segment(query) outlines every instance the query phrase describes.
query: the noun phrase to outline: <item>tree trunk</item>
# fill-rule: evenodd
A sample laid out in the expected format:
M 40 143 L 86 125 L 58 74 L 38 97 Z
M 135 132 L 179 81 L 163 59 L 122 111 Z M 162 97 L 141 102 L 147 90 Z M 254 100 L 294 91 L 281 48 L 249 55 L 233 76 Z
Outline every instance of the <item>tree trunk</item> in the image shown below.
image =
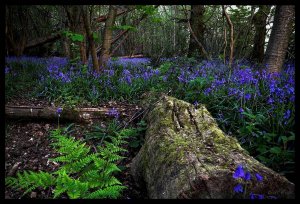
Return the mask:
M 231 67 L 233 59 L 234 45 L 234 39 L 233 34 L 234 30 L 233 25 L 229 16 L 227 13 L 225 8 L 223 4 L 222 6 L 223 12 L 223 14 L 226 18 L 226 20 L 230 28 L 230 50 L 229 63 L 229 67 Z M 225 55 L 224 58 L 226 57 Z
M 249 155 L 240 145 L 235 137 L 228 136 L 220 130 L 217 124 L 203 104 L 197 110 L 193 105 L 178 99 L 164 95 L 145 94 L 142 103 L 142 107 L 149 109 L 146 119 L 148 125 L 145 137 L 145 142 L 138 154 L 132 161 L 131 172 L 135 180 L 140 185 L 146 188 L 150 199 L 175 199 L 180 198 L 221 199 L 242 198 L 243 194 L 234 193 L 234 188 L 239 182 L 232 177 L 238 165 L 242 165 L 245 169 L 251 173 L 252 177 L 247 187 L 247 193 L 245 198 L 249 198 L 250 191 L 256 194 L 264 194 L 266 199 L 269 194 L 281 199 L 286 198 L 295 198 L 295 185 L 282 176 L 262 164 Z M 259 173 L 263 178 L 262 182 L 257 182 L 254 174 Z
M 62 40 L 62 44 L 64 52 L 64 56 L 68 58 L 70 58 L 71 54 L 70 51 L 71 53 L 70 48 L 70 43 L 68 38 L 67 37 L 63 37 Z
M 199 46 L 196 40 L 198 40 L 203 46 L 204 40 L 204 32 L 205 28 L 204 23 L 204 14 L 205 10 L 204 5 L 191 5 L 191 10 L 190 23 L 191 29 L 194 33 L 194 37 L 191 31 L 190 37 L 189 48 L 188 52 L 188 56 L 199 56 L 203 58 L 205 55 L 202 50 L 203 49 L 199 49 Z
M 108 60 L 110 56 L 110 51 L 112 40 L 112 28 L 114 24 L 117 10 L 112 6 L 110 6 L 109 9 L 108 15 L 106 20 L 105 25 L 101 51 L 100 53 L 99 64 L 102 70 L 105 67 Z
M 51 107 L 41 107 L 21 106 L 5 106 L 5 114 L 7 118 L 26 119 L 36 119 L 40 120 L 42 119 L 53 120 L 57 120 L 58 118 L 57 112 L 57 108 Z M 102 107 L 100 108 L 89 108 L 67 109 L 63 109 L 63 110 L 60 116 L 60 120 L 65 120 L 79 122 L 88 122 L 93 119 L 101 119 L 113 117 L 109 115 L 110 108 Z M 126 112 L 129 111 L 139 111 L 142 109 L 137 107 L 131 110 L 127 107 L 125 108 L 115 108 L 119 113 L 122 118 L 128 116 Z
M 254 45 L 252 53 L 252 59 L 257 61 L 257 62 L 261 63 L 263 62 L 264 54 L 264 48 L 266 32 L 266 24 L 267 18 L 270 12 L 271 6 L 269 5 L 260 5 L 259 8 L 258 12 L 254 15 L 253 19 L 253 23 L 255 27 Z
M 80 57 L 83 64 L 86 64 L 87 63 L 86 46 L 86 33 L 85 29 L 84 24 L 83 14 L 81 10 L 80 29 L 79 27 L 80 31 L 80 34 L 84 36 L 83 41 L 79 43 L 80 51 Z
M 87 6 L 83 6 L 82 8 L 83 12 L 84 23 L 86 31 L 88 38 L 90 48 L 91 56 L 92 54 L 93 69 L 98 73 L 100 72 L 99 67 L 97 56 L 96 48 L 95 43 L 93 38 L 93 34 L 91 28 L 89 18 L 90 20 L 90 16 L 89 11 Z
M 282 68 L 284 62 L 286 51 L 287 50 L 289 37 L 291 33 L 291 24 L 294 17 L 295 12 L 295 8 L 294 5 L 278 5 L 277 4 L 275 13 L 273 26 L 267 48 L 265 56 L 263 63 L 267 65 L 268 69 L 268 72 L 280 72 Z

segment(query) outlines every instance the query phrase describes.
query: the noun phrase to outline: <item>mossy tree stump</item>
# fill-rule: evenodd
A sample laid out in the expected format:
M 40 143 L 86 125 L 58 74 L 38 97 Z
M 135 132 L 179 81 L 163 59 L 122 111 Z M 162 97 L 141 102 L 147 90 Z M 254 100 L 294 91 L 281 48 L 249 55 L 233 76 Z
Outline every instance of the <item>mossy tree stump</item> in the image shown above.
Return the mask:
M 243 194 L 234 192 L 233 189 L 239 182 L 232 177 L 238 165 L 243 165 L 245 169 L 251 173 L 252 177 L 248 183 L 245 198 L 249 198 L 249 193 L 269 195 L 275 196 L 278 198 L 294 198 L 294 184 L 290 182 L 284 177 L 263 165 L 248 154 L 240 145 L 236 139 L 223 133 L 218 127 L 215 121 L 207 110 L 203 105 L 196 109 L 192 104 L 167 96 L 162 96 L 158 102 L 152 107 L 146 116 L 148 127 L 145 137 L 145 143 L 137 155 L 133 160 L 131 168 L 132 175 L 138 184 L 146 187 L 149 198 L 166 198 L 170 199 L 177 198 L 243 198 Z M 258 173 L 263 176 L 263 182 L 257 182 L 255 178 L 255 173 Z M 151 97 L 147 96 L 147 99 L 143 101 L 144 107 Z

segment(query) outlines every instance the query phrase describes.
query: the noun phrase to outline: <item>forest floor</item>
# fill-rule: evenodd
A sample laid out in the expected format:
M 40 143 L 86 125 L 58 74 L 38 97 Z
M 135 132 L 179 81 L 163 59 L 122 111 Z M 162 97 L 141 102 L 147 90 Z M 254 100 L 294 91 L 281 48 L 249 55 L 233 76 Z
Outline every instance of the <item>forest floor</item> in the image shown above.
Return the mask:
M 10 120 L 6 119 L 5 124 L 5 176 L 14 176 L 17 172 L 21 172 L 25 170 L 53 172 L 59 168 L 58 164 L 50 161 L 49 158 L 55 158 L 58 154 L 51 148 L 49 135 L 50 131 L 56 129 L 58 125 L 56 121 L 39 121 L 19 119 L 20 120 Z M 122 156 L 127 157 L 118 164 L 124 168 L 116 177 L 120 180 L 123 185 L 127 187 L 122 193 L 121 199 L 143 199 L 147 198 L 145 190 L 140 188 L 135 184 L 130 172 L 130 167 L 132 160 L 138 152 L 140 148 L 131 148 L 126 144 L 122 147 L 128 150 Z M 43 199 L 52 198 L 51 189 L 52 188 L 44 190 L 39 188 L 28 194 L 22 197 L 23 192 L 19 190 L 15 190 L 11 188 L 5 187 L 5 199 L 18 199 L 22 198 L 37 199 Z M 6 105 L 20 105 L 41 106 L 39 107 L 49 106 L 49 102 L 34 99 L 28 100 L 22 100 L 10 100 Z M 91 128 L 91 124 L 75 124 L 73 130 L 72 134 L 76 139 L 80 139 L 84 137 L 84 133 Z M 117 107 L 131 106 L 129 104 L 118 104 L 116 103 L 112 106 Z M 105 126 L 105 121 L 92 121 Z M 91 146 L 95 146 L 92 141 L 88 139 L 87 144 Z M 61 123 L 59 127 L 64 127 L 68 125 L 67 123 Z M 111 103 L 103 104 L 103 106 L 110 107 Z M 68 196 L 64 195 L 60 197 L 66 200 Z M 133 113 L 126 112 L 127 115 L 132 116 Z

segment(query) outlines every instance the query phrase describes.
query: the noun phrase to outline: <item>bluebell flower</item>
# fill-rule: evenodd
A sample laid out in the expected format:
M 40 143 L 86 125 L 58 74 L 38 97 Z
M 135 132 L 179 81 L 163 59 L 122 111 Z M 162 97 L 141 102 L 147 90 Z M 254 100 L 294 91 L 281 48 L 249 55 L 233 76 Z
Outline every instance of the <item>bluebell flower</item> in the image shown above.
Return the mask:
M 10 72 L 10 68 L 9 67 L 5 67 L 5 74 L 8 74 Z
M 274 102 L 273 98 L 270 97 L 267 102 L 269 104 L 275 103 Z
M 264 199 L 264 195 L 260 194 L 257 194 L 258 199 Z
M 260 194 L 254 194 L 251 192 L 249 196 L 251 200 L 252 199 L 257 199 L 255 198 L 260 199 L 264 199 L 264 195 Z
M 234 192 L 238 193 L 242 193 L 243 191 L 243 186 L 240 184 L 236 185 L 234 188 Z
M 113 116 L 115 118 L 119 118 L 119 113 L 117 109 L 113 108 L 109 110 L 108 114 L 109 116 Z
M 212 88 L 206 88 L 204 91 L 204 95 L 208 95 L 212 92 Z
M 263 179 L 263 177 L 258 173 L 255 174 L 257 181 L 261 182 Z
M 283 118 L 285 119 L 289 119 L 291 115 L 291 111 L 288 109 L 284 114 Z
M 58 116 L 59 118 L 60 116 L 60 115 L 62 112 L 62 108 L 59 107 L 56 112 L 57 112 Z
M 233 178 L 238 179 L 239 178 L 243 178 L 245 175 L 243 168 L 243 166 L 242 165 L 238 165 L 238 167 L 237 167 L 233 176 Z
M 243 113 L 244 111 L 245 110 L 241 107 L 239 110 L 240 113 Z
M 57 112 L 59 115 L 62 111 L 62 108 L 60 106 L 57 110 Z
M 249 100 L 251 98 L 251 94 L 250 93 L 246 93 L 248 94 L 245 94 L 245 100 Z
M 251 179 L 251 175 L 248 171 L 245 175 L 244 179 L 247 181 L 249 181 Z

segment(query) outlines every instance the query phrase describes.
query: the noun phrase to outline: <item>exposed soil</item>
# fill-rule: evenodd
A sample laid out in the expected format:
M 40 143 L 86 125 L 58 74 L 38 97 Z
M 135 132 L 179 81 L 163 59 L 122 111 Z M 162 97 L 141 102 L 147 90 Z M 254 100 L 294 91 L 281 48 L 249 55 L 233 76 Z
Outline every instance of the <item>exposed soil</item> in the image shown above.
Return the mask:
M 57 128 L 57 121 L 51 121 L 5 120 L 5 176 L 11 175 L 15 176 L 16 172 L 21 172 L 25 170 L 53 172 L 58 169 L 59 165 L 48 160 L 49 158 L 53 158 L 57 156 L 57 153 L 52 149 L 49 134 L 50 136 L 50 131 Z M 131 148 L 126 145 L 123 147 L 129 151 L 124 154 L 126 158 L 121 161 L 119 165 L 126 167 L 117 177 L 127 189 L 123 191 L 121 199 L 142 199 L 147 198 L 146 192 L 136 186 L 130 173 L 130 165 L 133 158 L 137 153 L 139 149 L 137 148 Z M 5 199 L 12 199 L 26 198 L 33 199 L 43 199 L 52 198 L 52 189 L 42 190 L 44 189 L 37 189 L 30 193 L 22 197 L 23 192 L 19 190 L 15 190 L 11 188 L 5 187 Z M 84 137 L 84 133 L 91 128 L 91 124 L 75 124 L 72 130 L 75 130 L 70 134 L 77 139 L 81 139 Z M 13 101 L 8 102 L 7 105 L 20 105 L 43 106 L 49 105 L 48 102 L 32 99 L 34 100 L 21 101 L 17 102 Z M 112 107 L 121 106 L 123 107 L 127 104 L 108 103 L 105 107 Z M 127 113 L 130 117 L 123 119 L 126 121 L 130 120 L 134 113 Z M 97 121 L 93 122 L 105 127 L 105 122 Z M 90 140 L 87 145 L 96 146 Z M 69 125 L 61 123 L 61 127 Z M 68 198 L 64 194 L 61 198 Z

